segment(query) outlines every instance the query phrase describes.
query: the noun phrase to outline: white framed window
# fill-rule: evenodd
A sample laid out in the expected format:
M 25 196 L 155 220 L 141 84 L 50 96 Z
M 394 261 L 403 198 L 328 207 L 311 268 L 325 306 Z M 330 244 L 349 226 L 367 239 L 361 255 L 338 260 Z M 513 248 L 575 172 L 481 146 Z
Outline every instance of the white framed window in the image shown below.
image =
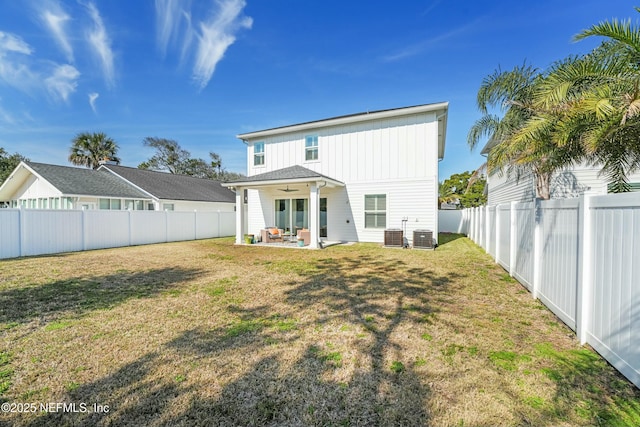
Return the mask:
M 254 166 L 260 166 L 265 164 L 264 142 L 258 142 L 254 144 Z
M 386 194 L 377 194 L 373 195 L 365 195 L 365 207 L 364 211 L 365 217 L 365 228 L 386 228 Z
M 310 135 L 305 137 L 305 161 L 311 161 L 318 160 L 318 135 Z
M 175 205 L 172 203 L 163 203 L 163 210 L 166 211 L 174 211 Z
M 110 210 L 110 199 L 99 199 L 99 209 L 104 210 Z

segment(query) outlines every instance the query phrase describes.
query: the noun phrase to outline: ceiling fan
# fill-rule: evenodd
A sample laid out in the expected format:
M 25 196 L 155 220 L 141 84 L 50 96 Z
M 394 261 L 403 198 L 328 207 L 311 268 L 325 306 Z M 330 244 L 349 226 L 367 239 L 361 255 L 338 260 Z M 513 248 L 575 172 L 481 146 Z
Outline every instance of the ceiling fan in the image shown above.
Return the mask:
M 297 189 L 289 189 L 288 184 L 286 188 L 287 189 L 279 189 L 280 191 L 287 192 L 291 192 L 300 191 Z

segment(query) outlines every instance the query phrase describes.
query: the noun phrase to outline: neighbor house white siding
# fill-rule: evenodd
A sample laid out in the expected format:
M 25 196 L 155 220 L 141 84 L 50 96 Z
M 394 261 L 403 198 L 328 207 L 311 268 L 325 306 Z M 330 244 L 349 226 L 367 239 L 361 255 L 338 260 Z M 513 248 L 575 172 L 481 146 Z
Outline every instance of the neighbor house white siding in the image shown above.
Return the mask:
M 557 173 L 552 177 L 550 192 L 551 199 L 558 199 L 578 197 L 585 194 L 607 194 L 607 178 L 599 173 L 602 168 L 584 164 L 580 164 Z M 501 176 L 497 173 L 493 173 L 487 178 L 488 192 L 488 205 L 492 206 L 513 201 L 522 202 L 535 199 L 536 195 L 534 177 L 530 174 L 521 176 L 519 180 L 505 173 Z M 629 174 L 629 182 L 640 182 L 640 173 Z

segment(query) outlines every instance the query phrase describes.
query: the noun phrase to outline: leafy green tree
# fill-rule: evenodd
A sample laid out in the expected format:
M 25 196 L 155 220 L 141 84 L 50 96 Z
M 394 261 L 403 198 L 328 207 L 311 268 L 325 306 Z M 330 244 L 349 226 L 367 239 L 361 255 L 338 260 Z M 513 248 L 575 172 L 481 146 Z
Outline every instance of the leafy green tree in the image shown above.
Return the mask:
M 137 166 L 142 169 L 149 169 L 162 171 L 166 171 L 173 174 L 179 174 L 225 181 L 234 179 L 244 176 L 231 172 L 227 172 L 222 165 L 222 160 L 220 156 L 213 152 L 208 153 L 211 159 L 209 163 L 200 158 L 192 158 L 190 152 L 184 149 L 174 140 L 155 137 L 148 137 L 143 140 L 143 145 L 153 148 L 157 151 L 150 159 Z
M 120 164 L 120 158 L 116 156 L 119 147 L 116 142 L 105 134 L 100 132 L 94 133 L 83 132 L 78 134 L 73 138 L 70 150 L 69 160 L 72 164 L 77 165 L 84 166 L 88 168 L 97 169 L 102 161 L 112 161 Z
M 444 202 L 458 202 L 458 209 L 480 206 L 486 204 L 486 196 L 484 190 L 486 182 L 483 177 L 476 178 L 472 182 L 473 172 L 466 171 L 461 173 L 454 174 L 439 184 L 440 204 Z
M 0 185 L 2 185 L 7 178 L 18 165 L 22 161 L 28 161 L 30 160 L 21 155 L 17 153 L 12 154 L 8 154 L 4 148 L 0 147 Z

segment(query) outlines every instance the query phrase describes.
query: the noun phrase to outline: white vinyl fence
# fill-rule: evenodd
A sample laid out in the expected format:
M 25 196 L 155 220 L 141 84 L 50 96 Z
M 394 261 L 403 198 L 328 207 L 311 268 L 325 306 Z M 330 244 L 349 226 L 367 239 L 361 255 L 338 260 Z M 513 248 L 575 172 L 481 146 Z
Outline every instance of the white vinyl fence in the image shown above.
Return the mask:
M 235 212 L 122 211 L 90 210 L 43 210 L 21 209 L 0 209 L 0 259 L 47 254 L 136 245 L 230 236 L 235 235 Z
M 637 386 L 640 387 L 640 192 L 597 196 L 584 196 L 580 198 L 516 203 L 467 209 L 463 212 L 459 227 L 466 230 L 469 238 L 481 246 L 515 278 L 527 288 L 576 333 L 582 344 L 588 343 Z

